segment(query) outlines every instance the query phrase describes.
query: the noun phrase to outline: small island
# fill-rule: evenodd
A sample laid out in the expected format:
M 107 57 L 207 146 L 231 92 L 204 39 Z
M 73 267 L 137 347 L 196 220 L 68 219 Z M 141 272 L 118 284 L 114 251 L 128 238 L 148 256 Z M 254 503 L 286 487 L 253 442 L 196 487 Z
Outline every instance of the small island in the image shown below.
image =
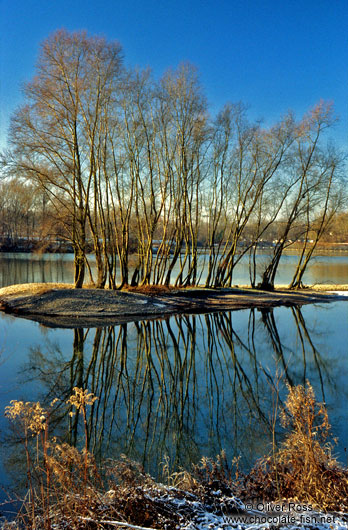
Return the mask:
M 294 291 L 279 286 L 276 290 L 270 292 L 243 287 L 213 289 L 203 288 L 181 288 L 154 286 L 131 288 L 120 290 L 98 289 L 93 288 L 75 289 L 70 284 L 30 283 L 5 287 L 0 290 L 0 309 L 8 313 L 37 321 L 47 326 L 73 328 L 79 327 L 102 326 L 123 323 L 136 320 L 161 318 L 176 314 L 189 314 L 253 308 L 267 308 L 279 306 L 301 306 L 305 304 L 328 302 L 343 298 L 348 286 L 320 286 Z

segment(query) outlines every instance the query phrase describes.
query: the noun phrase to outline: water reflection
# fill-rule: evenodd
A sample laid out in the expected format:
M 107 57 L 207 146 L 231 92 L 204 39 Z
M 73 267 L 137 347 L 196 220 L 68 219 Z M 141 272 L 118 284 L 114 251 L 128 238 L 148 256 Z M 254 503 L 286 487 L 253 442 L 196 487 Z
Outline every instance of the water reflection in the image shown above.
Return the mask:
M 71 283 L 73 279 L 73 254 L 36 254 L 14 253 L 0 253 L 0 287 L 19 283 L 42 282 L 56 282 Z M 320 283 L 348 284 L 348 254 L 343 252 L 332 252 L 314 257 L 309 265 L 304 277 L 304 282 L 310 285 Z M 291 281 L 299 256 L 293 252 L 288 252 L 282 256 L 276 278 L 276 284 L 287 284 Z M 247 256 L 245 256 L 234 270 L 233 283 L 242 285 L 250 282 Z M 257 254 L 257 261 L 258 281 L 268 258 L 264 250 Z M 95 276 L 95 260 L 93 256 L 88 256 L 92 272 Z M 201 283 L 205 281 L 207 271 L 202 271 Z M 204 256 L 200 257 L 204 262 Z
M 59 282 L 68 283 L 73 281 L 73 259 L 72 255 L 64 254 L 38 254 L 16 253 L 0 253 L 0 287 L 10 285 L 24 283 L 47 282 Z
M 280 406 L 285 396 L 285 383 L 292 385 L 311 381 L 319 399 L 333 401 L 337 371 L 342 370 L 333 354 L 321 349 L 324 330 L 306 323 L 304 312 L 299 308 L 278 308 L 274 309 L 177 316 L 164 320 L 144 321 L 97 329 L 77 329 L 73 331 L 73 341 L 69 356 L 47 336 L 39 347 L 32 348 L 23 373 L 23 383 L 30 379 L 40 385 L 42 402 L 48 402 L 55 396 L 62 401 L 55 414 L 55 430 L 70 443 L 79 444 L 79 416 L 70 417 L 65 403 L 75 386 L 87 388 L 100 398 L 89 410 L 88 425 L 89 448 L 100 457 L 116 457 L 124 453 L 142 463 L 152 473 L 157 475 L 165 456 L 169 456 L 172 469 L 187 468 L 203 455 L 214 456 L 224 447 L 229 458 L 242 454 L 243 464 L 248 467 L 260 456 L 268 451 L 271 436 L 275 397 L 279 389 Z M 277 426 L 277 436 L 282 434 Z

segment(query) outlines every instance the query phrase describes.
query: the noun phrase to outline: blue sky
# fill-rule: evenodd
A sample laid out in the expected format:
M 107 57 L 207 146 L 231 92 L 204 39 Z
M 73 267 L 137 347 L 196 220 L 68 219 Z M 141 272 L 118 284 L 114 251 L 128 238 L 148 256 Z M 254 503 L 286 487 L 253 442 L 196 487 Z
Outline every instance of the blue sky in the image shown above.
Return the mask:
M 211 110 L 215 111 L 228 101 L 242 101 L 250 106 L 250 119 L 264 119 L 266 124 L 271 124 L 289 109 L 293 109 L 299 117 L 322 98 L 334 102 L 340 122 L 331 134 L 340 146 L 346 147 L 348 138 L 348 0 L 127 0 L 104 0 L 91 2 L 76 0 L 43 1 L 29 0 L 0 0 L 0 147 L 5 145 L 10 115 L 22 101 L 21 84 L 33 76 L 39 45 L 51 32 L 63 27 L 69 30 L 86 29 L 89 33 L 102 35 L 111 40 L 119 40 L 123 47 L 126 65 L 151 66 L 156 76 L 184 61 L 190 61 L 198 67 Z

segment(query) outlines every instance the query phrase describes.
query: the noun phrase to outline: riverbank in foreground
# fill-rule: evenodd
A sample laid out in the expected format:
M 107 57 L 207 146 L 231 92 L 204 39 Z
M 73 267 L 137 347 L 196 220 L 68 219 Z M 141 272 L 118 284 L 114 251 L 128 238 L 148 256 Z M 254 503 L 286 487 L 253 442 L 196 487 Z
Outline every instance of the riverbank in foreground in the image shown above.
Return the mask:
M 272 529 L 293 530 L 303 528 L 314 530 L 347 529 L 348 487 L 348 472 L 333 456 L 334 448 L 327 411 L 323 403 L 316 402 L 313 389 L 308 382 L 305 386 L 288 387 L 288 395 L 280 418 L 285 432 L 281 445 L 270 448 L 270 453 L 256 463 L 250 471 L 245 473 L 238 468 L 238 459 L 229 463 L 223 451 L 213 460 L 204 458 L 190 470 L 170 473 L 168 460 L 163 467 L 163 482 L 157 482 L 145 472 L 141 465 L 122 456 L 118 461 L 107 460 L 99 466 L 87 449 L 87 429 L 85 437 L 85 447 L 81 450 L 50 438 L 48 420 L 54 411 L 46 411 L 39 403 L 11 402 L 5 413 L 17 428 L 24 428 L 26 438 L 22 440 L 28 454 L 27 473 L 30 490 L 15 521 L 1 526 L 5 530 L 53 530 L 107 530 L 128 528 L 135 530 L 254 530 Z M 86 407 L 93 405 L 97 397 L 85 390 L 75 387 L 74 393 L 67 402 L 86 419 Z M 35 444 L 28 444 L 28 433 L 37 439 Z
M 153 287 L 117 291 L 92 289 L 73 289 L 72 285 L 64 284 L 34 283 L 9 286 L 0 289 L 0 310 L 8 313 L 37 321 L 47 326 L 67 328 L 101 326 L 123 323 L 136 320 L 160 318 L 175 314 L 186 314 L 253 308 L 302 305 L 313 303 L 324 303 L 340 299 L 348 299 L 348 285 L 327 285 L 294 291 L 278 286 L 275 291 L 269 292 L 243 287 L 212 289 L 200 288 L 188 288 L 184 289 Z

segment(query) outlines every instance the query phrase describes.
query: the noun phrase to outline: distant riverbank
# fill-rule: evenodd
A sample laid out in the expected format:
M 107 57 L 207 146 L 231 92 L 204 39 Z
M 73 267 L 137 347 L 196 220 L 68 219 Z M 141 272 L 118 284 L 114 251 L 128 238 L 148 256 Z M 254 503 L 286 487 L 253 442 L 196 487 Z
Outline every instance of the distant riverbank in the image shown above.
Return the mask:
M 63 254 L 68 254 L 73 253 L 73 246 L 69 241 L 61 240 L 43 241 L 36 239 L 21 238 L 16 241 L 0 238 L 0 252 L 6 253 L 10 252 L 17 253 L 40 254 L 44 253 Z M 322 242 L 317 245 L 315 251 L 316 256 L 322 252 L 348 252 L 348 242 Z M 302 251 L 303 243 L 299 242 L 294 242 L 285 248 L 284 252 L 297 252 Z M 258 243 L 257 249 L 264 252 L 273 248 L 275 243 L 266 241 Z M 210 248 L 202 244 L 198 246 L 198 253 L 208 253 Z M 93 252 L 93 246 L 91 242 L 87 244 L 87 252 Z M 242 242 L 239 246 L 242 250 L 244 246 Z M 312 245 L 308 243 L 308 249 Z M 157 250 L 157 245 L 153 250 Z

